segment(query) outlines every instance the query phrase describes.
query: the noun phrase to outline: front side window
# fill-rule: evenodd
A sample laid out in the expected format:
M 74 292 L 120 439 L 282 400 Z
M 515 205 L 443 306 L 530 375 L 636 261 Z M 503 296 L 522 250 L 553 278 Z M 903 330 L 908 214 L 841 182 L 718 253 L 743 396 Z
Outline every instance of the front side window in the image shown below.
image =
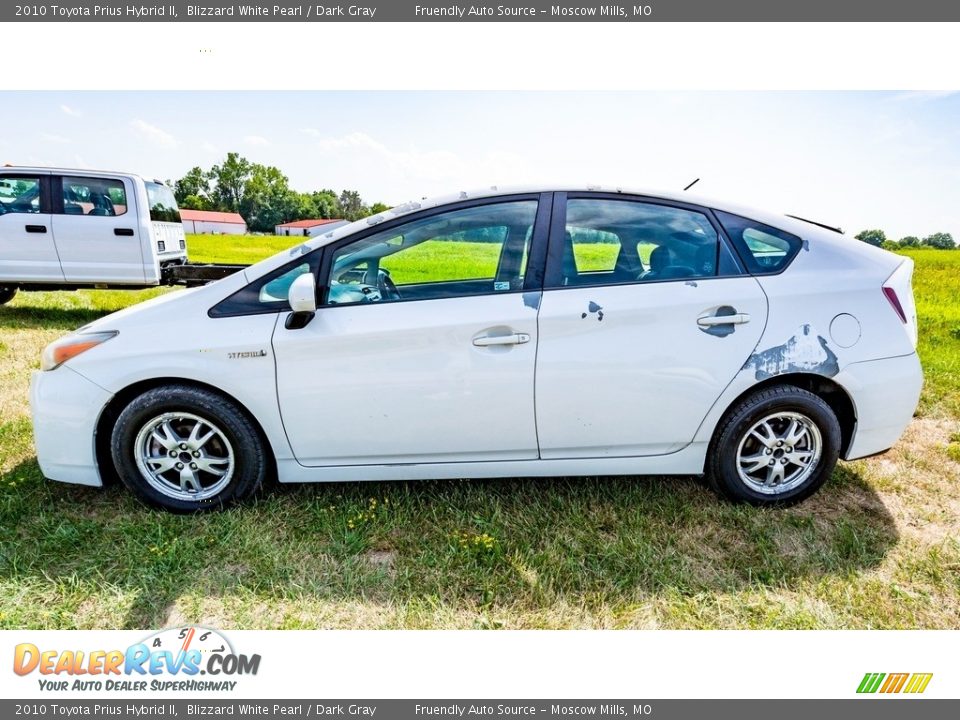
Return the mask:
M 786 267 L 799 251 L 802 246 L 802 241 L 799 237 L 757 221 L 717 210 L 717 218 L 730 238 L 750 272 L 754 274 L 769 274 L 778 272 Z
M 327 286 L 327 305 L 432 299 L 498 293 L 522 290 L 526 261 L 537 210 L 537 200 L 522 200 L 497 203 L 455 210 L 419 219 L 379 232 L 338 248 L 332 255 Z
M 638 283 L 717 276 L 721 258 L 721 243 L 716 231 L 705 214 L 697 211 L 645 202 L 588 198 L 568 200 L 565 233 L 562 239 L 560 268 L 553 273 L 551 286 L 556 287 Z
M 41 209 L 41 182 L 39 177 L 33 176 L 17 176 L 5 175 L 0 177 L 0 215 L 10 213 L 39 213 Z
M 122 215 L 127 212 L 127 199 L 123 181 L 115 179 L 82 177 L 62 177 L 63 197 L 63 214 L 111 217 Z

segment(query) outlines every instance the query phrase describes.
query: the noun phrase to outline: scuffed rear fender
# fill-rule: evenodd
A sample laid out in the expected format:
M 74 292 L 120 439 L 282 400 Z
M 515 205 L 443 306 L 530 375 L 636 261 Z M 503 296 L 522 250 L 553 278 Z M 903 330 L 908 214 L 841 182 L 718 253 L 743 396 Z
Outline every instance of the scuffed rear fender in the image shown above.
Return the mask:
M 811 323 L 803 323 L 781 342 L 772 342 L 765 336 L 737 374 L 708 412 L 693 439 L 694 443 L 709 443 L 720 420 L 737 399 L 757 385 L 776 377 L 800 374 L 823 377 L 836 381 L 841 372 L 842 358 L 824 335 Z

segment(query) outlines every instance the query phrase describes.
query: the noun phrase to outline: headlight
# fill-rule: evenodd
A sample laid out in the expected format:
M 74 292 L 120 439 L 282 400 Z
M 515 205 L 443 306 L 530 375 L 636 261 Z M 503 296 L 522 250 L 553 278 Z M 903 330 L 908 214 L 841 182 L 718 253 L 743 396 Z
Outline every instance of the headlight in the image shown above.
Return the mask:
M 41 369 L 45 371 L 53 370 L 68 360 L 116 336 L 118 331 L 72 334 L 64 337 L 52 343 L 45 348 L 41 357 Z

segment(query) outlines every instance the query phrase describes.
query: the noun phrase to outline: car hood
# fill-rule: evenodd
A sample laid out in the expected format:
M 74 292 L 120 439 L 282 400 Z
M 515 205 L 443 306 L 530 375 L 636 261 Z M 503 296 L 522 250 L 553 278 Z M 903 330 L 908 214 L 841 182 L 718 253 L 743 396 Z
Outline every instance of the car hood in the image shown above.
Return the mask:
M 192 314 L 206 314 L 210 307 L 247 284 L 245 273 L 241 271 L 217 281 L 200 287 L 174 290 L 107 315 L 79 328 L 74 332 L 81 333 L 121 330 L 125 327 L 150 321 L 155 321 L 160 316 L 181 323 Z

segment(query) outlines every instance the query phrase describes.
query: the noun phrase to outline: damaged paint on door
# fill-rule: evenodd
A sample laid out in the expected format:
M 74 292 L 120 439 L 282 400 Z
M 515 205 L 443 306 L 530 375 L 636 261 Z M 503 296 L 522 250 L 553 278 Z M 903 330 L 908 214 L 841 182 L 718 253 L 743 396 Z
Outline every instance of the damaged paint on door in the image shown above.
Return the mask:
M 819 374 L 831 377 L 839 372 L 838 358 L 828 345 L 827 340 L 815 332 L 810 324 L 805 324 L 785 343 L 753 354 L 744 365 L 744 369 L 754 368 L 756 372 L 755 376 L 758 381 L 779 375 L 795 372 L 803 372 Z

